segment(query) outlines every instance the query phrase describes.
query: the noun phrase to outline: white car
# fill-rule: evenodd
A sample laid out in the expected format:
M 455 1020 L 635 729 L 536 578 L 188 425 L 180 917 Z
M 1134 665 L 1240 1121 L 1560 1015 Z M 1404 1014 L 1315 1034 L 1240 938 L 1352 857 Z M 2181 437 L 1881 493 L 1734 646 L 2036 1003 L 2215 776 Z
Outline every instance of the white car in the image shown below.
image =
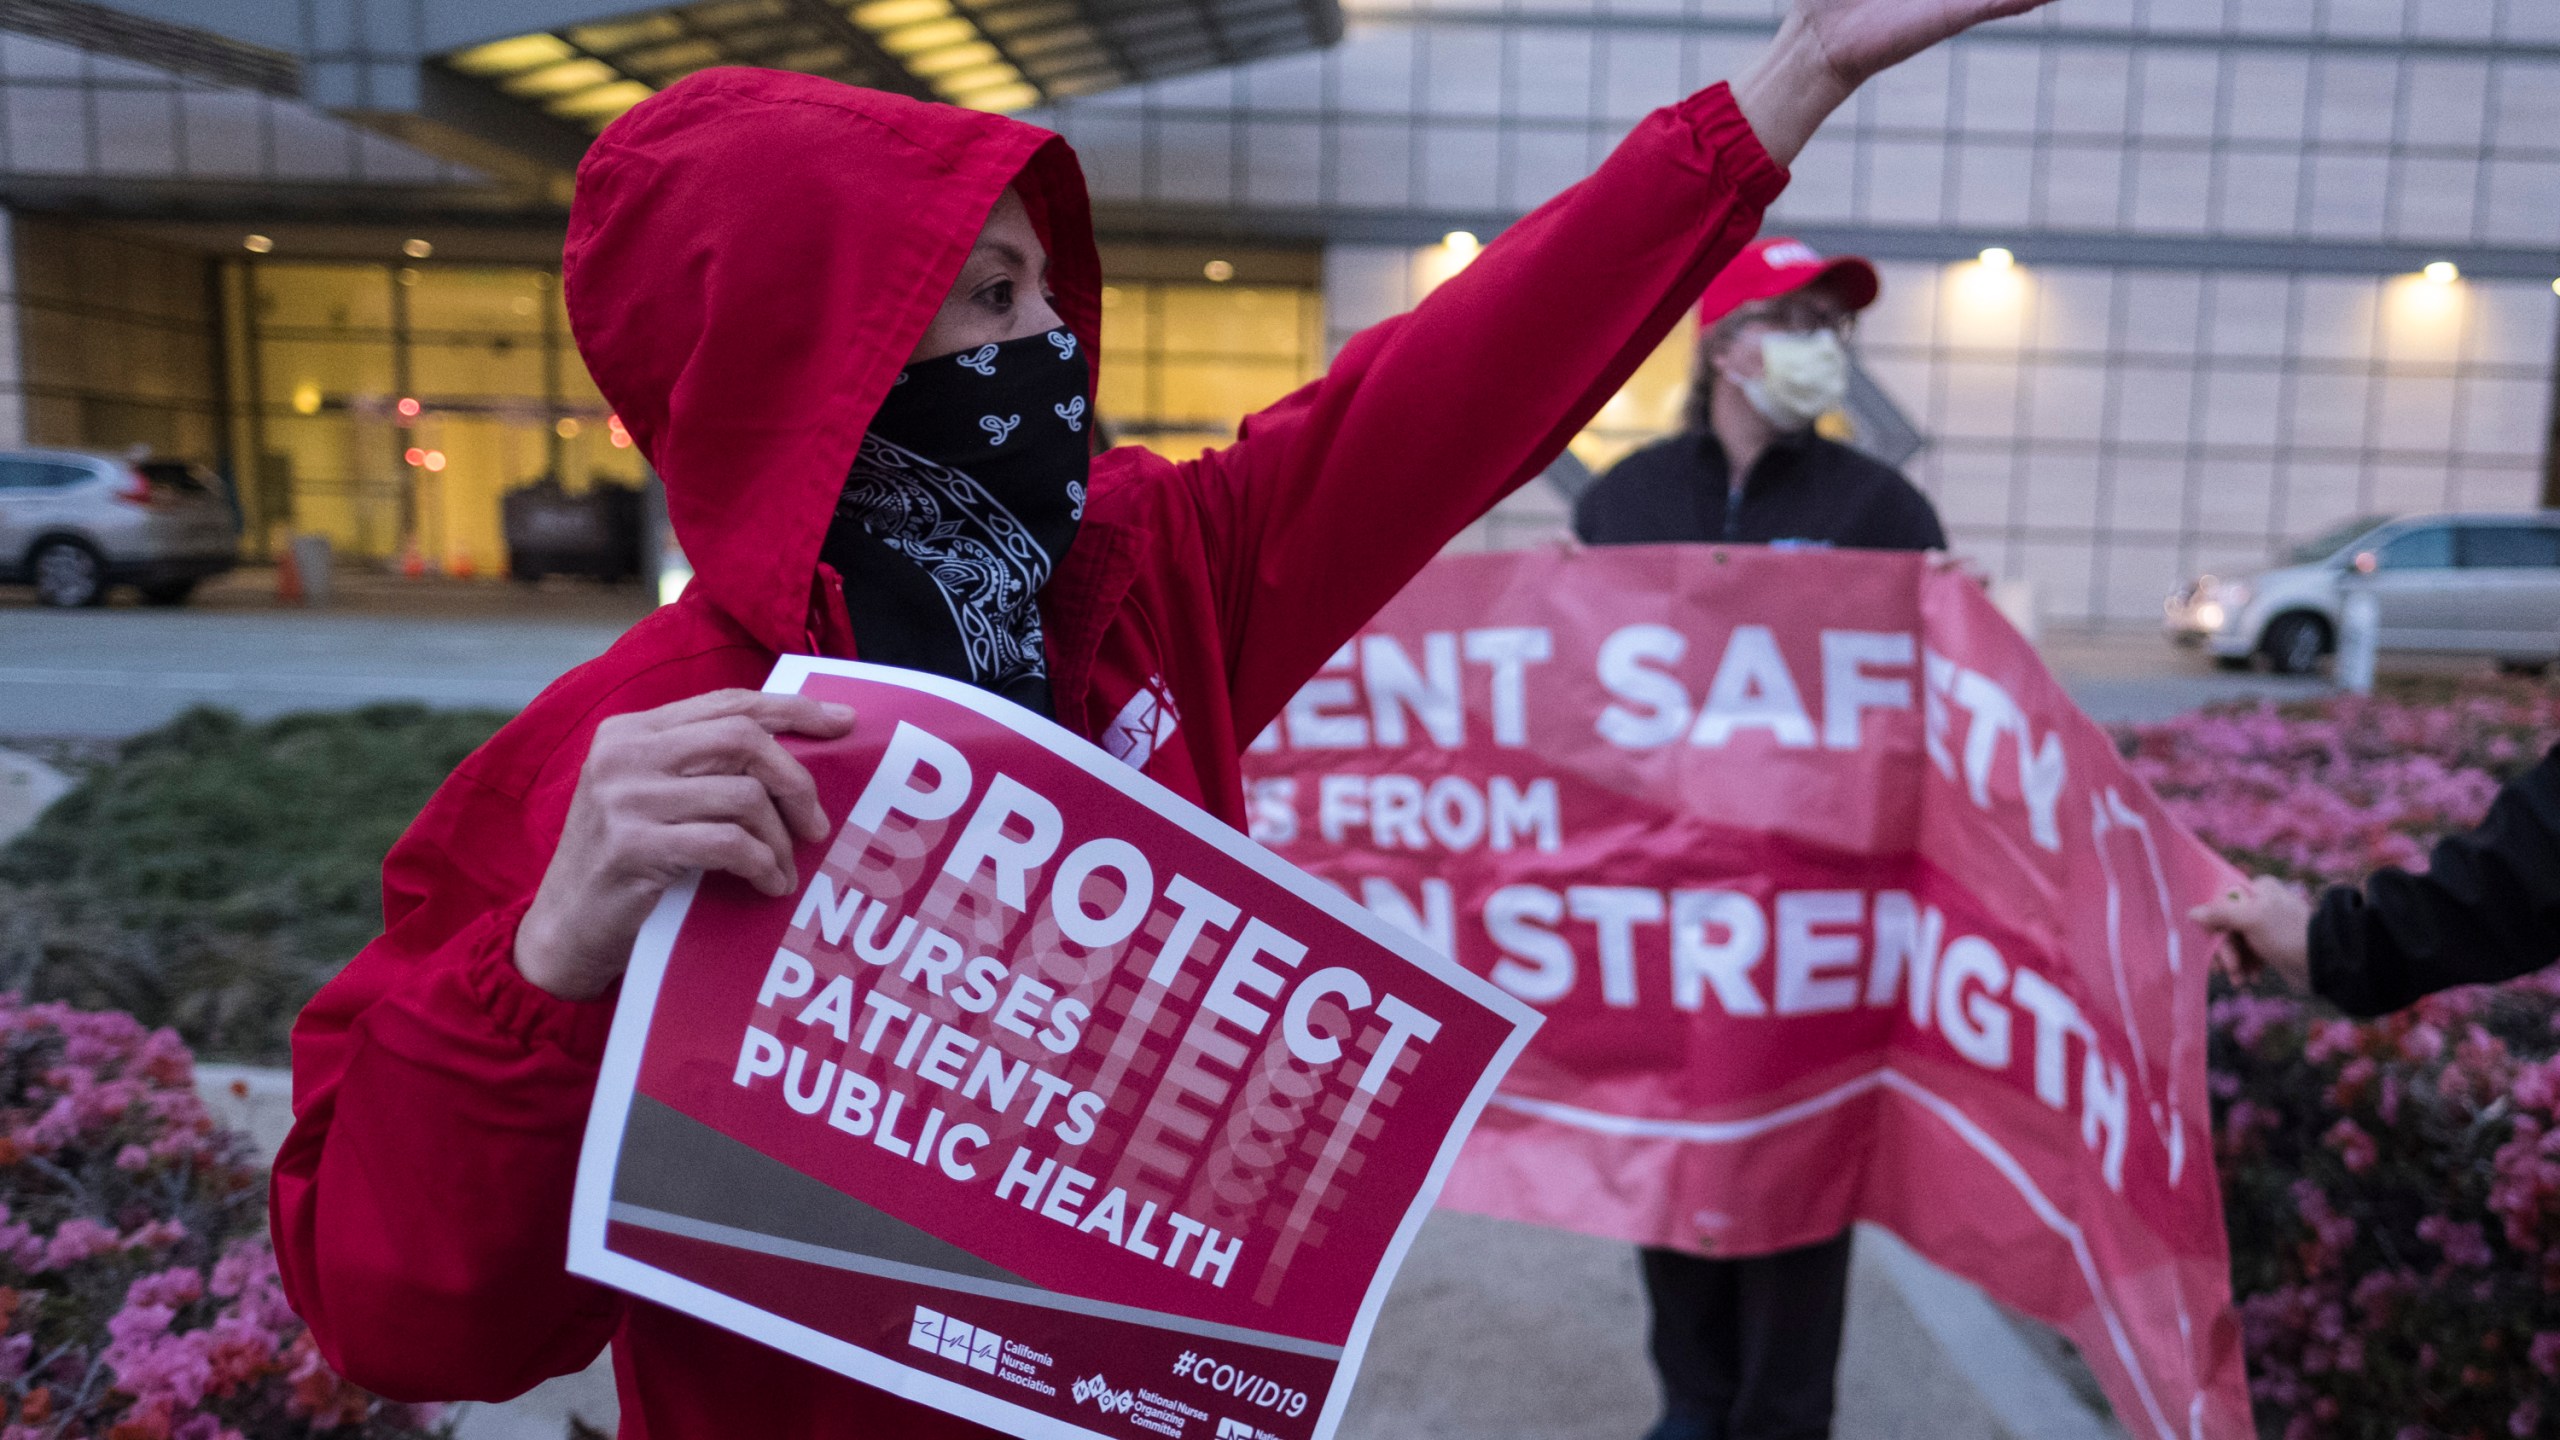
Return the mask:
M 120 457 L 83 451 L 44 449 L 0 452 L 0 582 L 32 585 L 41 603 L 65 609 L 101 604 L 112 584 L 132 583 L 150 605 L 181 605 L 202 579 L 228 571 L 237 563 L 241 529 L 220 478 L 204 467 L 177 460 Z
M 2360 586 L 2376 597 L 2377 649 L 2488 655 L 2512 666 L 2539 667 L 2560 659 L 2560 510 L 2517 514 L 2459 514 L 2350 520 L 2293 549 L 2285 566 L 2241 577 L 2201 576 L 2167 601 L 2165 629 L 2174 642 L 2207 650 L 2227 665 L 2245 665 L 2261 654 L 2278 673 L 2309 673 L 2335 648 L 2345 587 Z

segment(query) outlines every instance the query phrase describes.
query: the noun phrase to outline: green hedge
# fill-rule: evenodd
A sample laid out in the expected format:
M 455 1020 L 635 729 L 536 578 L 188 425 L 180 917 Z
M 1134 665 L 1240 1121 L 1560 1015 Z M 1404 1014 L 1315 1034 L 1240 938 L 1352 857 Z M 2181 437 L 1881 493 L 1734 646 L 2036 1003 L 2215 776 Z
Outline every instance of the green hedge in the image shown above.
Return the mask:
M 125 744 L 0 855 L 0 989 L 132 1013 L 149 1026 L 170 1025 L 205 1058 L 283 1064 L 293 1015 L 380 927 L 380 865 L 384 854 L 444 777 L 508 717 L 501 712 L 433 710 L 417 705 L 381 705 L 347 713 L 301 714 L 253 725 L 226 711 L 200 707 Z

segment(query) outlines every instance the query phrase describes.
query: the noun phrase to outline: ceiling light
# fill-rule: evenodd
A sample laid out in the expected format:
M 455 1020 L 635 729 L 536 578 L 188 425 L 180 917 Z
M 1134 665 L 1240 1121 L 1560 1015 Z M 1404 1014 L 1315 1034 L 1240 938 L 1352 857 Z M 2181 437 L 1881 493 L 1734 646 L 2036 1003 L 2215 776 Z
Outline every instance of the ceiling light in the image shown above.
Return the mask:
M 2012 251 L 2004 247 L 1989 247 L 1980 252 L 1977 260 L 1983 268 L 1990 270 L 2008 270 L 2016 264 L 2016 258 Z
M 566 36 L 576 46 L 595 53 L 615 52 L 654 42 L 682 38 L 686 33 L 683 22 L 673 15 L 646 15 L 627 21 L 615 21 L 571 27 Z
M 909 57 L 904 64 L 911 73 L 945 84 L 959 84 L 966 88 L 983 88 L 968 85 L 960 79 L 963 75 L 974 76 L 986 69 L 1000 70 L 1005 77 L 1018 79 L 1018 73 L 1002 61 L 994 46 L 984 41 L 972 41 Z
M 614 81 L 620 74 L 600 60 L 582 57 L 544 67 L 503 80 L 500 86 L 506 93 L 521 97 L 541 99 L 568 95 Z
M 508 75 L 574 56 L 577 52 L 566 42 L 550 34 L 530 34 L 488 43 L 462 52 L 452 57 L 449 63 L 465 73 L 482 76 Z
M 2420 273 L 2428 282 L 2439 285 L 2449 285 L 2460 279 L 2460 271 L 2457 265 L 2449 261 L 2439 260 L 2425 265 Z
M 952 9 L 946 0 L 873 0 L 851 12 L 856 22 L 876 32 L 919 21 L 949 15 Z
M 948 45 L 963 44 L 978 39 L 979 31 L 965 19 L 949 17 L 911 25 L 884 34 L 879 38 L 882 48 L 899 57 L 913 56 Z
M 429 241 L 422 238 L 411 238 L 404 241 L 401 247 L 402 253 L 412 259 L 425 259 L 432 255 L 435 246 Z
M 950 98 L 964 107 L 988 112 L 1005 112 L 1025 108 L 1039 103 L 1042 98 L 1040 91 L 1029 84 L 1018 81 L 985 89 L 948 91 Z
M 1463 260 L 1472 258 L 1481 250 L 1481 242 L 1474 233 L 1463 230 L 1454 230 L 1443 236 L 1442 245 L 1454 255 Z
M 604 125 L 654 93 L 648 85 L 633 79 L 602 86 L 551 102 L 546 108 L 556 115 L 589 123 L 594 128 L 601 130 Z
M 253 234 L 245 235 L 243 242 L 244 248 L 251 253 L 264 254 L 272 252 L 276 246 L 274 240 L 265 234 Z M 2555 289 L 2560 289 L 2560 282 L 2555 282 Z

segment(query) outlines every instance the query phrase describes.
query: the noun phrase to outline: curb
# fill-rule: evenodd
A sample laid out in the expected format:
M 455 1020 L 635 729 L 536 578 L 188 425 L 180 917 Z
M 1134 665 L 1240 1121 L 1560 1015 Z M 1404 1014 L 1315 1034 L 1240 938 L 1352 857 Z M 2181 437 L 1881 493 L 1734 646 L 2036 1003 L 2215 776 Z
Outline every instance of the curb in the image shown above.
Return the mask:
M 1856 1237 L 1849 1324 L 1843 1350 L 1840 1433 L 1870 1440 L 1941 1440 L 1954 1434 L 1991 1440 L 2126 1440 L 2126 1432 L 2112 1417 L 2086 1400 L 2063 1369 L 2068 1351 L 2058 1343 L 2040 1347 L 2021 1331 L 2026 1324 L 1988 1298 L 1978 1287 L 1932 1264 L 1886 1230 L 1861 1224 Z

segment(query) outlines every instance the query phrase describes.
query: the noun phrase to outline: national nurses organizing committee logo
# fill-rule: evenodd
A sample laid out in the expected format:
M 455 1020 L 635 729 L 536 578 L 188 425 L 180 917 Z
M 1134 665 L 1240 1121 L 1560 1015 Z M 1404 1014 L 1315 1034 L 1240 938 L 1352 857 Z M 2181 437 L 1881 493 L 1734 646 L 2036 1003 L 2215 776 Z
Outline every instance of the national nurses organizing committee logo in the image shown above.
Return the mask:
M 985 1373 L 996 1373 L 1004 1342 L 1001 1336 L 918 1305 L 910 1333 L 910 1345 Z
M 1075 1382 L 1072 1388 L 1073 1398 L 1080 1403 L 1092 1403 L 1105 1414 L 1130 1414 L 1136 1407 L 1136 1393 L 1128 1389 L 1112 1389 L 1106 1377 L 1097 1374 Z

